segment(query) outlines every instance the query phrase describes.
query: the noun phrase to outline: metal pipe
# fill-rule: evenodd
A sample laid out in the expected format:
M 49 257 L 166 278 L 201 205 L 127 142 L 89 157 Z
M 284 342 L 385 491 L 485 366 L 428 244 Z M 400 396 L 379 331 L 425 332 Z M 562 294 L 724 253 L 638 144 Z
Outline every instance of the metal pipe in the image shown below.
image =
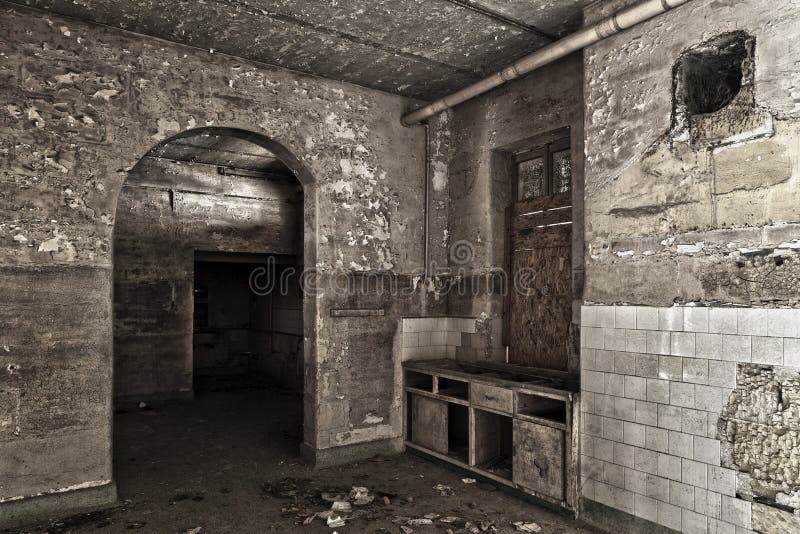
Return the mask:
M 430 254 L 429 243 L 430 219 L 429 215 L 430 201 L 431 160 L 430 139 L 430 127 L 428 123 L 423 123 L 425 131 L 425 167 L 424 178 L 425 182 L 424 187 L 424 255 L 424 283 L 427 283 L 430 273 Z
M 406 115 L 401 119 L 404 125 L 409 126 L 422 122 L 435 115 L 487 92 L 510 81 L 527 74 L 541 67 L 643 22 L 684 4 L 692 0 L 645 0 L 644 2 L 623 10 L 597 23 L 542 48 L 484 79 Z

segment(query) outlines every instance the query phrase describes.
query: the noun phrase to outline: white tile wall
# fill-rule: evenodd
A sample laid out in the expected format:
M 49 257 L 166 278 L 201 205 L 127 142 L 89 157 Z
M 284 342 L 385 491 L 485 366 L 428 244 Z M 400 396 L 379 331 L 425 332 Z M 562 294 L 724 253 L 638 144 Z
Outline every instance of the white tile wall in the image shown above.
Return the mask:
M 720 465 L 721 443 L 716 438 L 716 425 L 724 403 L 736 385 L 737 364 L 745 362 L 800 368 L 800 309 L 715 308 L 680 306 L 665 308 L 624 306 L 584 306 L 582 313 L 581 344 L 582 436 L 582 494 L 587 498 L 684 533 L 751 532 L 751 504 L 736 497 L 736 472 Z
M 461 347 L 465 336 L 474 335 L 476 331 L 476 318 L 436 317 L 425 317 L 423 318 L 403 318 L 402 323 L 402 361 L 414 360 L 456 358 L 456 347 Z

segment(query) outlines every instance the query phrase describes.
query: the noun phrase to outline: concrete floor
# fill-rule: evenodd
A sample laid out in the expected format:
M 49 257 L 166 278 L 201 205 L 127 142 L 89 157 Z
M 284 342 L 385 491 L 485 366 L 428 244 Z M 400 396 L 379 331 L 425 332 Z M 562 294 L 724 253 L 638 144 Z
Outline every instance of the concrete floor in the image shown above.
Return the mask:
M 595 532 L 569 518 L 515 498 L 485 483 L 464 484 L 460 473 L 410 454 L 386 458 L 379 458 L 348 466 L 315 471 L 300 463 L 297 452 L 301 433 L 300 396 L 262 390 L 208 393 L 190 401 L 165 402 L 147 410 L 132 410 L 116 414 L 115 467 L 121 505 L 113 510 L 75 517 L 23 532 L 87 532 L 198 533 L 286 532 L 319 533 L 402 533 L 401 525 L 416 532 L 470 532 L 468 524 L 488 532 L 515 532 L 513 521 L 535 521 L 545 534 Z M 329 528 L 321 518 L 304 525 L 304 518 L 331 507 L 320 498 L 321 492 L 349 492 L 352 486 L 366 486 L 376 498 L 372 504 L 357 508 L 345 527 Z M 448 525 L 435 519 L 433 525 L 408 526 L 407 519 L 421 519 L 427 514 L 458 517 L 461 521 Z M 451 487 L 455 495 L 442 495 L 432 487 L 440 483 Z

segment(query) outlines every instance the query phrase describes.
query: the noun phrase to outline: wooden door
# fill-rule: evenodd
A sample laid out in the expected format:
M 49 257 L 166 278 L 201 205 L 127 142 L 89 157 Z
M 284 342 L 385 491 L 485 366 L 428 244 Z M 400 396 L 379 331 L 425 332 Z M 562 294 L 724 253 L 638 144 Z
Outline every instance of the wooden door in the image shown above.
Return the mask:
M 509 363 L 559 370 L 567 370 L 569 330 L 572 316 L 571 250 L 572 244 L 572 219 L 571 192 L 539 197 L 513 204 L 507 212 L 507 260 L 509 276 L 509 289 L 506 301 L 506 342 L 509 347 Z

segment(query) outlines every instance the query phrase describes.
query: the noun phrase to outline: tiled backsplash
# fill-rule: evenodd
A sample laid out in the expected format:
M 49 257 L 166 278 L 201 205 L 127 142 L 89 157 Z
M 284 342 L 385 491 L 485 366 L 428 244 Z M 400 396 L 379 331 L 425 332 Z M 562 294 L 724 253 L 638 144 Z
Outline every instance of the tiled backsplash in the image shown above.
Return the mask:
M 581 448 L 584 497 L 681 532 L 694 533 L 748 533 L 751 528 L 751 503 L 736 497 L 736 471 L 721 466 L 721 443 L 717 435 L 718 416 L 736 384 L 738 363 L 800 367 L 800 310 L 677 306 L 668 308 L 628 306 L 583 306 L 581 331 L 582 361 L 581 382 L 583 422 Z
M 502 321 L 498 318 L 486 319 L 471 317 L 424 317 L 422 318 L 404 318 L 402 329 L 403 361 L 410 360 L 452 358 L 467 361 L 482 361 L 505 362 L 505 349 L 502 345 Z
M 402 361 L 429 359 L 455 358 L 457 349 L 465 341 L 469 342 L 469 336 L 464 340 L 464 334 L 476 336 L 476 318 L 438 317 L 424 317 L 422 318 L 403 318 L 403 325 L 402 339 L 403 351 Z

